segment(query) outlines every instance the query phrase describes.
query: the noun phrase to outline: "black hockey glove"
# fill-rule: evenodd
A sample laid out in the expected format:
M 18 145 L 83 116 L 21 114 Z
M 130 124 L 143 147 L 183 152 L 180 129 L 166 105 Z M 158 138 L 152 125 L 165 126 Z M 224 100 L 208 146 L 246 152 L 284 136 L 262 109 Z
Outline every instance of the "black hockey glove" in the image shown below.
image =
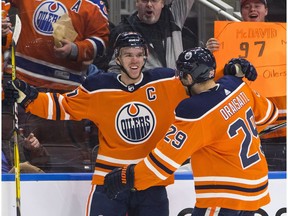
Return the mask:
M 109 199 L 114 199 L 117 197 L 118 193 L 128 190 L 134 189 L 134 170 L 135 164 L 131 164 L 133 165 L 129 165 L 122 168 L 117 168 L 113 170 L 105 176 L 104 185 L 105 191 Z
M 38 90 L 35 88 L 31 86 L 30 86 L 25 82 L 21 80 L 17 79 L 14 81 L 9 81 L 8 80 L 7 85 L 4 90 L 5 99 L 3 100 L 7 103 L 5 104 L 12 104 L 16 101 L 18 103 L 24 108 L 26 108 L 31 102 L 37 98 L 38 94 Z
M 252 81 L 256 80 L 257 76 L 257 72 L 255 68 L 250 62 L 245 59 L 241 58 L 233 58 L 225 65 L 224 70 L 224 75 L 234 75 L 238 77 L 243 77 L 245 76 L 248 80 Z
M 15 90 L 15 89 L 11 84 L 7 84 L 4 88 L 4 97 L 3 104 L 8 106 L 12 106 L 17 100 L 19 98 L 19 94 L 17 90 Z

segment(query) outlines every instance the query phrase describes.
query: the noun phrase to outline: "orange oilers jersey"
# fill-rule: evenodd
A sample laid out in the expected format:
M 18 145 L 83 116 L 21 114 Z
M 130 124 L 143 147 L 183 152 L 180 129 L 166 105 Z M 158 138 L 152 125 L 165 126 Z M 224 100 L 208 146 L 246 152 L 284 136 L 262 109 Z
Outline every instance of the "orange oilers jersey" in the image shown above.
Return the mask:
M 104 3 L 100 0 L 58 0 L 60 1 L 48 0 L 45 1 L 41 0 L 11 0 L 14 6 L 18 8 L 19 12 L 19 16 L 22 23 L 22 30 L 17 45 L 16 56 L 17 76 L 30 84 L 38 87 L 61 90 L 73 90 L 83 82 L 83 78 L 86 74 L 87 66 L 87 62 L 92 62 L 95 57 L 102 56 L 106 48 L 108 41 L 109 32 L 108 17 Z M 74 28 L 78 35 L 74 42 L 77 46 L 78 50 L 78 58 L 74 61 L 66 59 L 56 58 L 54 54 L 54 44 L 52 23 L 56 22 L 62 15 L 68 13 Z
M 93 176 L 92 184 L 103 184 L 104 176 L 115 168 L 120 167 L 126 164 L 137 163 L 143 159 L 155 146 L 156 144 L 165 134 L 170 125 L 175 120 L 174 111 L 178 103 L 182 100 L 187 97 L 186 92 L 181 83 L 174 75 L 174 70 L 166 68 L 160 68 L 143 72 L 142 80 L 134 85 L 125 86 L 120 80 L 120 75 L 113 73 L 105 73 L 93 76 L 88 76 L 84 83 L 75 90 L 64 95 L 48 93 L 40 93 L 37 99 L 27 107 L 27 111 L 44 118 L 50 119 L 73 120 L 88 119 L 94 122 L 98 126 L 99 132 L 99 147 L 94 175 Z M 173 182 L 173 176 L 164 182 L 160 182 L 159 185 L 166 185 Z
M 276 105 L 279 110 L 279 114 L 278 118 L 273 124 L 268 126 L 274 126 L 278 125 L 287 121 L 287 108 L 286 103 L 287 105 L 286 98 L 286 94 L 285 96 L 273 97 L 267 98 L 271 101 Z M 263 140 L 268 139 L 270 143 L 274 144 L 279 142 L 279 137 L 281 141 L 282 140 L 286 140 L 286 135 L 287 133 L 286 126 L 281 128 L 267 134 L 261 136 L 262 141 Z
M 196 196 L 196 206 L 200 208 L 217 207 L 239 210 L 256 210 L 270 202 L 268 190 L 268 170 L 266 160 L 262 151 L 258 131 L 263 129 L 277 118 L 278 110 L 272 102 L 250 89 L 248 85 L 239 78 L 227 75 L 220 79 L 215 87 L 206 92 L 191 97 L 180 102 L 176 109 L 176 119 L 162 140 L 158 142 L 156 147 L 144 160 L 135 166 L 135 187 L 139 190 L 143 190 L 167 178 L 190 156 L 194 179 Z

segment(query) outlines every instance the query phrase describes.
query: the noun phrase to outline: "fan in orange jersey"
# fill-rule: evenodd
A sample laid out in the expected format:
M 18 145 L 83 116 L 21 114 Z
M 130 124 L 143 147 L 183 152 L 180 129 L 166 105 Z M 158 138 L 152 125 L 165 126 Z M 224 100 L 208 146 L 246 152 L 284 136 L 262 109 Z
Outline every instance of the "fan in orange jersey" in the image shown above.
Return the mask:
M 44 1 L 34 0 L 25 1 L 21 0 L 10 0 L 12 6 L 18 8 L 18 14 L 22 23 L 22 28 L 19 40 L 17 44 L 16 62 L 17 70 L 17 77 L 24 80 L 28 83 L 37 87 L 65 91 L 73 90 L 82 83 L 87 73 L 87 66 L 96 58 L 103 55 L 107 45 L 109 33 L 108 16 L 103 2 L 99 0 L 91 0 L 87 1 L 75 0 L 61 0 L 57 1 L 51 0 Z M 68 13 L 68 15 L 77 34 L 75 41 L 71 42 L 65 39 L 61 41 L 62 47 L 58 47 L 54 46 L 53 29 L 52 24 Z
M 177 67 L 179 76 L 183 85 L 188 87 L 191 97 L 180 102 L 175 111 L 177 117 L 162 140 L 158 142 L 156 148 L 149 153 L 147 157 L 136 165 L 125 166 L 114 170 L 105 177 L 105 187 L 109 197 L 117 197 L 118 192 L 133 188 L 140 191 L 166 180 L 187 158 L 191 156 L 191 165 L 193 171 L 196 195 L 196 204 L 192 216 L 220 215 L 239 216 L 252 216 L 260 207 L 269 203 L 270 199 L 268 189 L 268 169 L 265 157 L 262 151 L 258 132 L 264 129 L 266 125 L 276 120 L 278 114 L 278 110 L 273 103 L 253 90 L 237 76 L 244 76 L 251 80 L 255 80 L 257 73 L 253 65 L 243 59 L 232 59 L 226 66 L 224 72 L 225 76 L 216 82 L 213 79 L 215 75 L 215 59 L 208 49 L 196 48 L 187 50 L 181 53 L 177 61 Z M 237 74 L 234 77 L 228 74 Z
M 8 16 L 8 13 L 10 9 L 10 3 L 5 3 L 5 1 L 1 1 L 1 10 L 2 8 L 1 15 L 1 28 L 2 46 L 2 52 L 1 50 L 2 56 L 2 73 L 5 68 L 6 68 L 7 60 L 8 59 L 4 57 L 8 54 L 4 53 L 10 48 L 12 41 L 12 34 L 11 27 L 12 25 Z
M 140 193 L 127 191 L 118 196 L 115 200 L 109 200 L 104 191 L 104 176 L 115 168 L 141 161 L 155 146 L 158 141 L 164 136 L 167 129 L 174 119 L 174 109 L 180 101 L 187 97 L 186 91 L 181 84 L 180 80 L 175 77 L 175 70 L 167 68 L 158 68 L 142 72 L 147 56 L 147 44 L 139 33 L 131 32 L 124 32 L 119 35 L 115 44 L 115 55 L 122 70 L 121 74 L 111 73 L 105 73 L 88 76 L 82 85 L 73 91 L 65 94 L 49 93 L 39 93 L 36 89 L 22 81 L 17 80 L 14 84 L 20 95 L 18 101 L 22 106 L 26 107 L 26 111 L 44 118 L 54 120 L 75 120 L 88 119 L 95 123 L 99 130 L 99 148 L 92 181 L 92 187 L 87 206 L 87 216 L 106 215 L 131 215 L 169 216 L 169 205 L 165 186 L 174 182 L 173 176 Z

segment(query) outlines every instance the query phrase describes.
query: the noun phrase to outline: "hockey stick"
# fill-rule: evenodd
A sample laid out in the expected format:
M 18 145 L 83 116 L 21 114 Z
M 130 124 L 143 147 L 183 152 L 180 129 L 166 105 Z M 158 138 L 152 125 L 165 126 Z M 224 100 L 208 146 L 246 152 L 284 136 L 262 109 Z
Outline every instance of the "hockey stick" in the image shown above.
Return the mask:
M 18 143 L 18 106 L 17 102 L 15 102 L 13 108 L 13 115 L 14 117 L 13 126 L 14 152 L 14 159 L 15 173 L 16 193 L 16 210 L 17 216 L 21 216 L 20 195 L 20 161 Z M 14 81 L 16 78 L 16 45 L 18 41 L 20 34 L 22 26 L 20 19 L 16 13 L 16 18 L 14 30 L 12 38 L 11 58 L 12 74 L 12 80 Z
M 261 136 L 269 133 L 284 127 L 286 127 L 286 122 L 282 122 L 284 123 L 281 123 L 277 125 L 270 127 L 266 129 L 265 129 L 259 133 L 259 136 Z

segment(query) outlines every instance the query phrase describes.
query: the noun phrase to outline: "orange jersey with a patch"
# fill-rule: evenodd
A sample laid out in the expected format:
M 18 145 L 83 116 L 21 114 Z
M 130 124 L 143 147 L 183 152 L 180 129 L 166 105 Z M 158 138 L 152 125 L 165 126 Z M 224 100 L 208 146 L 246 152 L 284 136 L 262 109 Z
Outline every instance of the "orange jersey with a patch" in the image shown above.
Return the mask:
M 181 83 L 174 75 L 174 70 L 165 68 L 151 70 L 144 72 L 141 81 L 133 85 L 124 85 L 120 80 L 120 76 L 115 73 L 106 73 L 88 77 L 83 84 L 74 91 L 63 95 L 48 93 L 40 93 L 37 99 L 29 105 L 26 111 L 30 111 L 31 113 L 47 119 L 75 120 L 88 119 L 94 122 L 97 126 L 99 130 L 99 147 L 92 184 L 103 184 L 104 176 L 115 168 L 128 164 L 139 162 L 154 148 L 156 144 L 165 134 L 170 125 L 174 120 L 174 109 L 180 101 L 187 97 L 186 92 Z M 173 182 L 173 176 L 164 182 L 160 182 L 159 185 L 166 185 Z
M 180 102 L 176 109 L 176 120 L 170 127 L 165 136 L 157 145 L 155 149 L 141 162 L 135 166 L 135 187 L 140 191 L 168 178 L 190 156 L 194 179 L 196 196 L 196 204 L 197 208 L 220 207 L 238 210 L 256 210 L 270 202 L 268 187 L 268 169 L 265 157 L 262 151 L 258 132 L 264 129 L 266 125 L 275 121 L 278 115 L 278 110 L 272 102 L 250 89 L 248 85 L 239 78 L 232 76 L 225 76 L 218 81 L 216 86 L 208 91 L 193 96 Z
M 99 0 L 89 0 L 85 1 L 75 0 L 62 0 L 58 1 L 50 0 L 45 1 L 31 0 L 24 1 L 22 0 L 11 0 L 14 6 L 18 8 L 19 12 L 19 16 L 22 23 L 22 30 L 17 45 L 16 55 L 17 77 L 34 86 L 45 88 L 61 90 L 73 90 L 82 83 L 86 74 L 88 63 L 91 63 L 95 57 L 103 55 L 107 45 L 109 33 L 108 16 L 103 2 Z M 63 14 L 68 14 L 71 19 L 72 24 L 77 34 L 77 36 L 74 42 L 77 46 L 78 56 L 76 60 L 72 60 L 60 58 L 56 58 L 54 52 L 54 46 L 53 29 L 52 24 L 61 18 Z

